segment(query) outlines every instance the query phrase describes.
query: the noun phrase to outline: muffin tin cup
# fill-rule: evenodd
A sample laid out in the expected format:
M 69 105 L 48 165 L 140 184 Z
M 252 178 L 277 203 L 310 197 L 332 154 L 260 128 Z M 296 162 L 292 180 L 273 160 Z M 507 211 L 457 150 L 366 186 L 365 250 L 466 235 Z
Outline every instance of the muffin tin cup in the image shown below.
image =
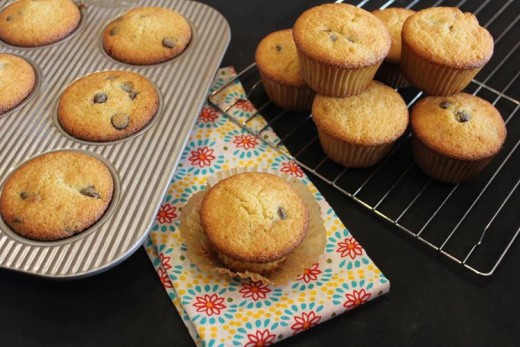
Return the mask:
M 38 72 L 38 86 L 26 107 L 19 107 L 0 119 L 0 182 L 4 182 L 13 170 L 30 158 L 52 151 L 71 150 L 81 151 L 101 159 L 111 170 L 116 182 L 114 199 L 101 219 L 85 231 L 66 239 L 51 242 L 26 239 L 14 233 L 4 222 L 0 221 L 0 267 L 38 276 L 59 279 L 81 278 L 102 272 L 120 263 L 143 244 L 156 218 L 157 212 L 192 128 L 206 99 L 209 88 L 229 43 L 231 35 L 229 25 L 221 14 L 205 4 L 182 0 L 129 0 L 124 7 L 121 2 L 111 1 L 98 6 L 98 1 L 88 0 L 82 11 L 82 22 L 73 34 L 63 40 L 48 46 L 23 49 L 6 45 L 0 41 L 0 46 L 5 53 L 18 54 L 33 64 Z M 78 140 L 62 130 L 57 119 L 56 109 L 61 92 L 74 80 L 95 72 L 108 70 L 129 70 L 147 77 L 154 85 L 160 98 L 160 106 L 155 116 L 144 129 L 124 139 L 108 142 L 94 142 Z M 101 32 L 108 21 L 121 15 L 129 9 L 129 5 L 134 7 L 147 6 L 160 6 L 177 11 L 187 19 L 193 30 L 192 39 L 186 50 L 173 59 L 156 65 L 136 66 L 125 64 L 108 57 L 101 45 Z
M 302 76 L 306 83 L 318 94 L 335 97 L 342 97 L 355 95 L 364 91 L 373 79 L 376 72 L 381 64 L 381 61 L 374 65 L 360 68 L 340 68 L 317 61 L 309 57 L 298 49 L 298 55 Z
M 280 108 L 293 111 L 307 111 L 311 109 L 313 99 L 315 92 L 308 87 L 301 87 L 289 86 L 276 82 L 273 80 L 260 73 L 263 84 L 266 92 L 271 101 Z
M 368 146 L 363 146 L 349 143 L 336 138 L 330 135 L 318 128 L 318 136 L 323 150 L 328 157 L 335 162 L 346 167 L 353 168 L 364 168 L 372 166 L 382 160 L 387 153 L 391 150 L 395 143 L 385 143 L 380 145 Z
M 445 96 L 455 94 L 461 92 L 469 84 L 476 74 L 480 71 L 482 67 L 464 70 L 440 65 L 424 59 L 413 51 L 408 45 L 404 39 L 402 45 L 401 70 L 406 79 L 414 86 L 428 94 L 434 96 Z

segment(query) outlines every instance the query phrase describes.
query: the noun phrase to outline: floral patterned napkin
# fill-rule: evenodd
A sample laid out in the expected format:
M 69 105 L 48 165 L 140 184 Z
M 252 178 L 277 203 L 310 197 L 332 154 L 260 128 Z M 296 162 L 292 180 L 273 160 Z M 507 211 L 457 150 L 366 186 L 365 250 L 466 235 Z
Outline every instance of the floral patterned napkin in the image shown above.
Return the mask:
M 216 110 L 207 105 L 202 110 L 160 208 L 145 247 L 166 291 L 185 323 L 197 346 L 266 346 L 306 330 L 313 326 L 361 305 L 387 292 L 390 286 L 389 282 L 346 228 L 326 201 L 297 164 L 288 160 L 261 141 L 244 131 Z M 280 171 L 301 179 L 315 196 L 321 208 L 327 236 L 325 252 L 316 263 L 283 287 L 270 286 L 250 280 L 234 280 L 225 275 L 202 273 L 186 258 L 186 247 L 182 241 L 178 227 L 180 211 L 192 194 L 204 189 L 207 176 L 216 172 L 238 166 L 260 166 Z M 246 95 L 238 79 L 218 95 L 218 104 L 223 108 Z M 256 110 L 249 101 L 241 101 L 227 111 L 239 120 L 248 119 Z M 236 74 L 232 68 L 223 68 L 217 74 L 211 90 L 217 89 Z M 266 123 L 262 117 L 256 117 L 248 125 L 262 128 Z M 266 133 L 271 140 L 276 138 L 276 134 L 270 130 Z

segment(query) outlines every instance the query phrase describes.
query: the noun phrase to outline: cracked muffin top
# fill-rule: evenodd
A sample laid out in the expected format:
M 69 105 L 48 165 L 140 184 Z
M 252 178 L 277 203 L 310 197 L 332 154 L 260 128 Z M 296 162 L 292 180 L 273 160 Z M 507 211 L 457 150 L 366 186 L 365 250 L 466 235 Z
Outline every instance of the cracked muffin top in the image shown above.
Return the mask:
M 301 75 L 299 63 L 295 44 L 293 38 L 291 29 L 284 29 L 286 30 L 276 31 L 266 36 L 260 43 L 257 48 L 255 58 L 257 65 L 261 72 L 271 79 L 281 84 L 297 87 L 307 87 Z
M 19 0 L 6 7 L 0 14 L 0 39 L 15 46 L 30 47 L 40 46 L 52 43 L 63 39 L 76 29 L 80 22 L 81 17 L 81 13 L 77 5 L 72 0 Z
M 129 136 L 145 127 L 153 118 L 158 110 L 159 98 L 156 90 L 151 82 L 140 74 L 128 71 L 107 71 L 92 74 L 84 77 L 74 82 L 65 89 L 60 98 L 58 108 L 58 119 L 64 130 L 74 137 L 84 140 L 100 142 L 118 140 Z
M 296 191 L 283 178 L 267 173 L 242 173 L 223 179 L 209 189 L 203 200 L 200 211 L 201 223 L 211 245 L 216 251 L 234 259 L 249 262 L 265 263 L 278 260 L 284 257 L 294 250 L 303 240 L 307 232 L 309 220 L 309 214 L 306 206 Z
M 137 65 L 146 65 L 159 63 L 172 59 L 184 51 L 191 39 L 191 27 L 184 17 L 175 11 L 159 7 L 139 7 L 131 10 L 112 21 L 105 29 L 103 35 L 103 47 L 108 54 L 121 62 Z
M 294 39 L 297 47 L 312 59 L 334 66 L 345 68 L 358 68 L 375 65 L 386 57 L 390 49 L 391 43 L 391 37 L 388 29 L 382 21 L 369 12 L 351 5 L 340 3 L 326 4 L 311 8 L 303 13 L 297 20 L 293 29 Z
M 93 157 L 79 152 L 67 151 L 60 151 L 45 154 L 30 160 L 15 170 L 8 178 L 0 196 L 0 213 L 5 222 L 16 232 L 22 236 L 38 240 L 58 240 L 71 236 L 84 230 L 94 224 L 104 213 L 110 204 L 113 192 L 113 180 L 110 171 L 104 163 Z

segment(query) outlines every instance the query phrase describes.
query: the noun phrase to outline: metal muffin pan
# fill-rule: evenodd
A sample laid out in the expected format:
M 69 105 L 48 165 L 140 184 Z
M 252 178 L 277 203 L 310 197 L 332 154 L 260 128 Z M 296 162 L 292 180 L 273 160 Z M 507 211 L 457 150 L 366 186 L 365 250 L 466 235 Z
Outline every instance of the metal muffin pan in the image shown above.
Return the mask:
M 57 278 L 78 278 L 95 274 L 117 265 L 141 246 L 150 229 L 191 130 L 207 95 L 208 90 L 229 43 L 231 35 L 228 23 L 220 13 L 205 4 L 184 0 L 135 0 L 119 2 L 111 1 L 83 0 L 81 25 L 71 36 L 55 44 L 37 48 L 17 48 L 0 42 L 0 52 L 19 55 L 32 63 L 38 73 L 38 86 L 24 104 L 0 119 L 0 182 L 5 182 L 6 178 L 20 165 L 30 159 L 46 152 L 62 150 L 75 150 L 92 155 L 104 161 L 110 168 L 116 184 L 116 192 L 109 208 L 103 217 L 89 229 L 70 238 L 52 242 L 43 242 L 25 239 L 17 235 L 0 220 L 0 267 L 44 277 Z M 155 84 L 161 98 L 159 111 L 146 129 L 128 139 L 103 143 L 81 141 L 65 134 L 56 123 L 56 107 L 61 91 L 73 81 L 91 73 L 106 70 L 130 70 L 146 76 Z M 100 35 L 107 23 L 132 8 L 142 6 L 159 6 L 177 11 L 187 19 L 192 26 L 193 36 L 187 49 L 177 57 L 165 63 L 147 66 L 134 66 L 118 62 L 107 57 L 100 44 Z

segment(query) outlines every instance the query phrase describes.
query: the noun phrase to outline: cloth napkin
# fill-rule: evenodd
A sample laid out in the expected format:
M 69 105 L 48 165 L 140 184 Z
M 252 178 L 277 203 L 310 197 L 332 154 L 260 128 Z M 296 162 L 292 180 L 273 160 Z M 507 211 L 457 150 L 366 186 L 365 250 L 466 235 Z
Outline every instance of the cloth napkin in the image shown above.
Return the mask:
M 225 116 L 206 104 L 201 111 L 161 205 L 148 239 L 145 243 L 146 250 L 169 297 L 181 316 L 197 346 L 266 346 L 306 330 L 318 324 L 361 305 L 388 292 L 390 284 L 362 247 L 344 226 L 328 203 L 307 177 L 300 167 L 236 125 Z M 269 286 L 249 279 L 241 280 L 218 274 L 201 272 L 186 256 L 186 249 L 179 232 L 179 216 L 183 206 L 192 194 L 204 189 L 207 177 L 216 172 L 239 166 L 261 166 L 297 177 L 306 184 L 320 205 L 326 232 L 327 241 L 324 253 L 317 262 L 284 287 Z M 241 82 L 237 80 L 218 95 L 217 102 L 223 109 L 237 100 L 246 98 Z M 256 110 L 250 102 L 244 99 L 227 111 L 238 120 L 248 119 Z M 222 68 L 217 74 L 211 90 L 223 85 L 236 75 L 233 68 Z M 263 127 L 267 122 L 261 117 L 256 117 L 248 124 L 253 127 Z M 265 135 L 276 141 L 276 134 L 269 129 Z

